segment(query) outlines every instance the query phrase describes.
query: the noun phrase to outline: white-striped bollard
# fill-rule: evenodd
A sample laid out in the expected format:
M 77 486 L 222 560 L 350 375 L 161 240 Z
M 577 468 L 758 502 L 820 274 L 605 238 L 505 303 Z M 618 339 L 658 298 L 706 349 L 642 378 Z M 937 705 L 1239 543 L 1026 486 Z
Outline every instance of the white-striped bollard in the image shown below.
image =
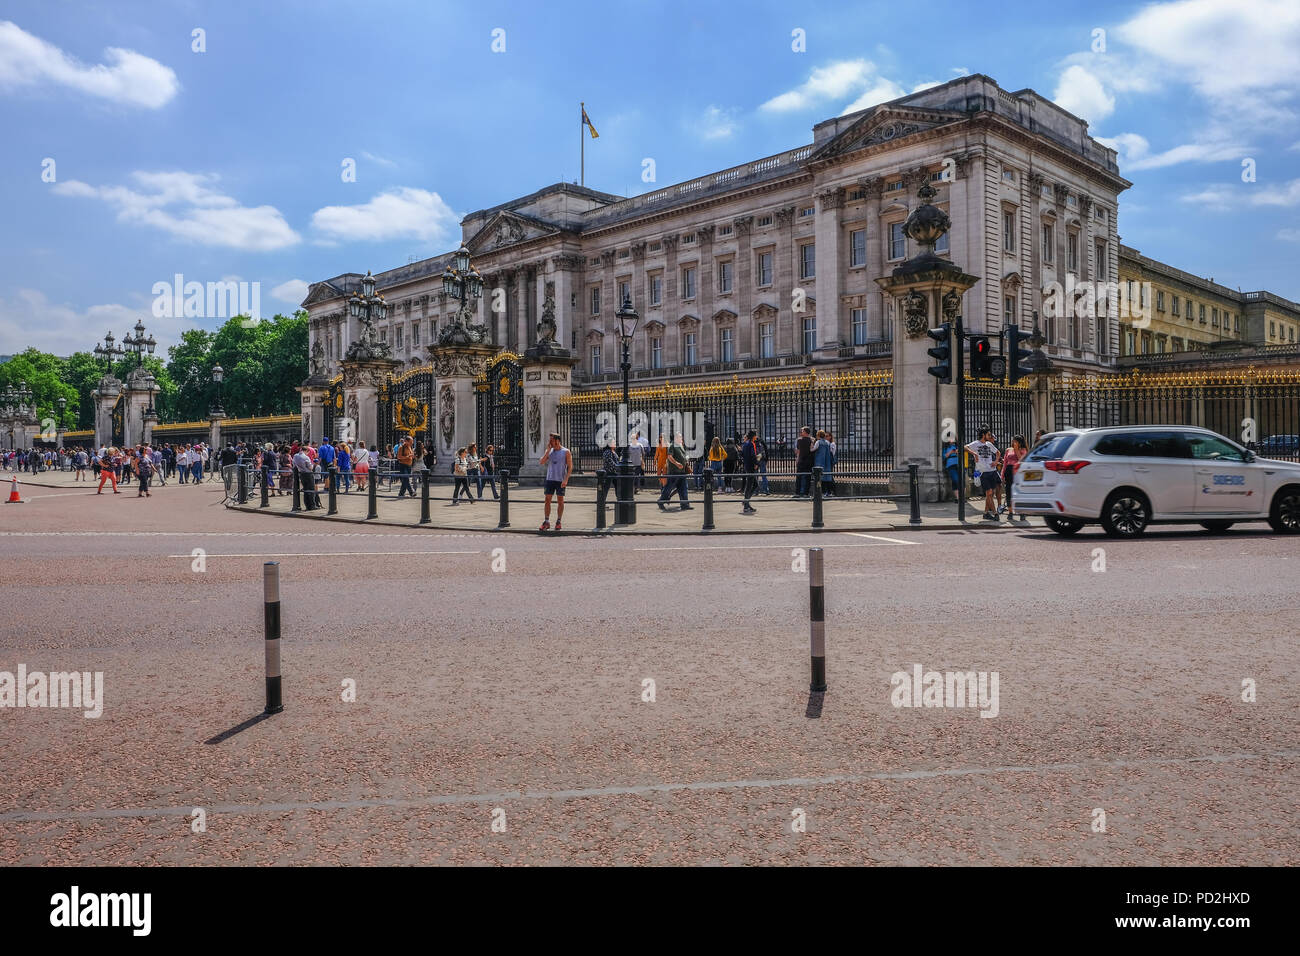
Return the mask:
M 826 681 L 824 615 L 825 610 L 824 591 L 824 553 L 822 548 L 812 548 L 809 553 L 810 563 L 809 569 L 810 581 L 810 621 L 811 673 L 810 692 L 825 692 L 827 688 Z
M 264 567 L 265 654 L 266 688 L 266 714 L 274 714 L 283 711 L 281 688 L 280 635 L 281 614 L 280 609 L 279 562 L 265 562 Z

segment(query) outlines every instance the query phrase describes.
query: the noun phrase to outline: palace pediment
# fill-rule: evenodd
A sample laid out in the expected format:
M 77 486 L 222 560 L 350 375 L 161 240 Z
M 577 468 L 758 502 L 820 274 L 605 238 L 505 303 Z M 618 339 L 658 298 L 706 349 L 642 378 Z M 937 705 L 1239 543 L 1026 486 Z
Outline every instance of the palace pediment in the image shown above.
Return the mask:
M 467 243 L 468 250 L 475 255 L 489 253 L 538 238 L 560 234 L 560 229 L 542 220 L 507 211 L 499 211 Z
M 914 107 L 904 107 L 882 104 L 865 112 L 861 118 L 823 145 L 808 158 L 810 162 L 838 157 L 859 150 L 894 142 L 926 132 L 937 127 L 964 120 L 966 115 L 956 111 Z

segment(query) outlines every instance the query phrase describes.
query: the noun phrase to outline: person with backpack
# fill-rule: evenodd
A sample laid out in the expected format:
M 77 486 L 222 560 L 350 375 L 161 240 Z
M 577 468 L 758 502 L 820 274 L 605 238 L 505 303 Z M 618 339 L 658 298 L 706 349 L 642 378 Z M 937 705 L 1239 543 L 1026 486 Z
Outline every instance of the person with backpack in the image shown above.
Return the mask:
M 397 469 L 400 476 L 401 483 L 397 497 L 400 498 L 406 495 L 414 497 L 415 493 L 411 485 L 410 478 L 415 455 L 410 436 L 406 436 L 402 441 L 396 453 L 396 457 L 398 465 Z
M 709 479 L 715 490 L 726 490 L 723 486 L 721 476 L 727 455 L 720 438 L 715 435 L 712 439 L 707 454 Z
M 822 469 L 821 485 L 823 497 L 833 496 L 833 481 L 832 472 L 836 457 L 834 447 L 827 432 L 819 429 L 813 449 L 813 467 Z
M 300 447 L 297 453 L 292 456 L 293 469 L 298 473 L 305 511 L 316 510 L 320 508 L 319 496 L 316 491 L 314 475 L 314 464 L 311 458 L 306 453 L 304 448 Z
M 472 504 L 475 500 L 470 492 L 468 480 L 468 462 L 467 449 L 463 447 L 458 449 L 452 465 L 452 472 L 454 476 L 454 485 L 452 505 L 458 505 L 462 489 L 466 497 Z
M 751 429 L 747 434 L 744 441 L 740 447 L 740 456 L 744 475 L 743 492 L 744 496 L 742 515 L 749 515 L 756 514 L 757 510 L 750 505 L 750 500 L 757 489 L 760 455 L 756 430 Z
M 985 498 L 985 510 L 982 520 L 997 523 L 998 519 L 994 502 L 996 491 L 1002 483 L 997 470 L 998 450 L 991 440 L 991 429 L 986 425 L 981 425 L 978 430 L 978 439 L 968 444 L 966 448 L 975 459 L 977 480 Z

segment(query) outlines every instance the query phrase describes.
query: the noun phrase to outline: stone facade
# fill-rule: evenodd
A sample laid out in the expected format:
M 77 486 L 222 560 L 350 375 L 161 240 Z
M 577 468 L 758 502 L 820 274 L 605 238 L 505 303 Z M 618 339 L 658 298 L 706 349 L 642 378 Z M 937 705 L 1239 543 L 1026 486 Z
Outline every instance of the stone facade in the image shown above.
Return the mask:
M 629 199 L 563 183 L 465 217 L 462 235 L 486 284 L 475 321 L 488 325 L 495 345 L 521 352 L 533 343 L 548 283 L 554 291 L 557 342 L 577 357 L 577 388 L 619 378 L 615 311 L 625 289 L 643 319 L 631 355 L 638 385 L 754 374 L 788 374 L 792 366 L 860 367 L 884 362 L 896 332 L 893 305 L 873 281 L 918 250 L 900 232 L 922 182 L 932 182 L 954 226 L 941 253 L 981 280 L 963 302 L 967 329 L 1000 329 L 1008 315 L 1027 327 L 1041 307 L 1041 287 L 1071 270 L 1082 280 L 1111 279 L 1118 274 L 1117 202 L 1129 183 L 1119 175 L 1115 153 L 1088 136 L 1086 124 L 1030 90 L 1007 92 L 979 74 L 817 124 L 812 144 Z M 448 256 L 438 257 L 375 275 L 391 307 L 388 319 L 376 327 L 405 366 L 427 362 L 427 345 L 455 310 L 440 288 Z M 349 273 L 313 285 L 304 304 L 311 317 L 311 348 L 320 341 L 330 375 L 360 328 L 345 306 L 362 275 Z M 1118 353 L 1119 327 L 1111 314 L 1072 329 L 1056 322 L 1045 350 L 1061 366 L 1107 364 Z M 1043 224 L 1053 226 L 1047 252 Z
M 1267 292 L 1240 292 L 1142 255 L 1137 249 L 1120 246 L 1119 277 L 1122 294 L 1143 312 L 1142 317 L 1123 319 L 1120 324 L 1120 356 L 1148 356 L 1241 344 L 1261 346 L 1294 345 L 1300 337 L 1300 305 Z

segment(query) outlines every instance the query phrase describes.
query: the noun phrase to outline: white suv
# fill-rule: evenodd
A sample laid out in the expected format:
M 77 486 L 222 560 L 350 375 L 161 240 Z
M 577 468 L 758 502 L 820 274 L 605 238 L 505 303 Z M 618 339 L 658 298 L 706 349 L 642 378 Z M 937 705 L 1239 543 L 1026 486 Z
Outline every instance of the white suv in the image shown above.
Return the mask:
M 1017 514 L 1043 516 L 1050 528 L 1063 535 L 1076 534 L 1085 524 L 1099 522 L 1110 536 L 1134 537 L 1156 522 L 1195 522 L 1212 531 L 1223 531 L 1236 522 L 1266 519 L 1277 533 L 1300 533 L 1300 464 L 1256 457 L 1254 453 L 1206 429 L 1183 426 L 1131 426 L 1067 430 L 1045 435 L 1020 464 L 1014 477 L 1013 498 Z

